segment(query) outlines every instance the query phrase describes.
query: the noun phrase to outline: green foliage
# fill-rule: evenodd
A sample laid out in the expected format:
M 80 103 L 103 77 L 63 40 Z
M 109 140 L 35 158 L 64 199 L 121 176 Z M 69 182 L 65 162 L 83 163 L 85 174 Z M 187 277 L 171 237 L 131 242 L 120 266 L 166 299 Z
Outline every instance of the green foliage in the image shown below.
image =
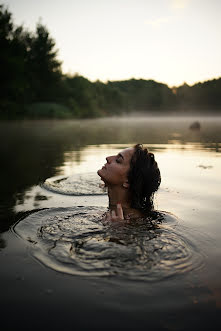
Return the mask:
M 46 27 L 38 21 L 35 32 L 29 32 L 21 26 L 14 27 L 11 13 L 0 4 L 0 60 L 2 85 L 0 89 L 0 118 L 18 118 L 86 118 L 117 115 L 127 112 L 144 111 L 159 112 L 174 110 L 178 112 L 183 110 L 188 111 L 206 111 L 211 110 L 219 112 L 221 108 L 221 78 L 196 84 L 191 87 L 186 84 L 176 88 L 170 89 L 167 85 L 150 80 L 136 79 L 103 83 L 99 81 L 93 83 L 81 76 L 77 75 L 71 76 L 61 74 L 61 64 L 57 58 L 57 52 L 55 42 Z
M 13 105 L 17 102 L 22 102 L 26 83 L 24 76 L 24 51 L 25 53 L 24 45 L 20 42 L 20 38 L 19 38 L 22 33 L 22 28 L 14 29 L 11 14 L 5 9 L 0 4 L 0 56 L 1 76 L 1 80 L 3 83 L 0 90 L 0 109 L 3 113 L 4 116 L 7 112 L 8 108 L 13 108 Z
M 119 114 L 123 111 L 125 111 L 125 102 L 123 93 L 116 87 L 118 86 L 112 86 L 109 81 L 107 84 L 105 84 L 99 81 L 98 81 L 94 83 L 94 85 L 96 93 L 96 98 L 98 106 L 101 110 L 104 115 L 114 115 Z
M 120 91 L 123 99 L 123 104 L 126 109 L 131 111 L 138 110 L 142 111 L 163 109 L 165 110 L 173 108 L 174 101 L 173 103 L 174 96 L 172 92 L 168 87 L 168 86 L 164 84 L 158 83 L 152 80 L 145 80 L 141 79 L 139 80 L 131 79 L 131 80 L 115 82 L 111 82 L 107 83 L 113 88 L 114 87 Z
M 68 108 L 62 105 L 54 103 L 49 103 L 44 102 L 46 103 L 37 103 L 31 104 L 27 106 L 26 117 L 28 114 L 28 118 L 37 119 L 56 118 L 60 119 L 64 119 L 72 117 L 72 114 Z
M 190 110 L 194 109 L 202 111 L 206 111 L 210 110 L 215 111 L 219 111 L 221 108 L 221 78 L 215 79 L 202 83 L 198 83 L 190 87 L 186 84 L 181 86 L 176 89 L 177 103 L 177 107 L 180 109 L 185 109 Z
M 27 35 L 26 42 L 26 70 L 27 80 L 29 83 L 29 87 L 27 91 L 27 95 L 28 101 L 42 101 L 40 102 L 56 101 L 56 95 L 58 91 L 59 83 L 61 79 L 61 72 L 60 67 L 61 63 L 56 59 L 57 54 L 57 50 L 54 50 L 55 44 L 54 40 L 50 37 L 46 27 L 44 27 L 41 23 L 37 23 L 36 31 L 34 35 Z
M 95 94 L 95 90 L 93 85 L 90 81 L 85 78 L 81 76 L 76 75 L 74 76 L 67 76 L 66 79 L 66 83 L 68 87 L 69 91 L 69 100 L 70 106 L 75 117 L 79 117 L 86 118 L 99 116 L 100 114 L 96 100 Z
M 0 46 L 1 50 L 0 54 L 1 78 L 4 83 L 0 90 L 0 111 L 1 117 L 23 117 L 28 108 L 25 106 L 34 102 L 60 102 L 61 97 L 60 90 L 62 80 L 62 76 L 60 68 L 60 63 L 57 59 L 57 53 L 54 40 L 50 37 L 46 27 L 39 23 L 37 24 L 35 33 L 31 33 L 23 29 L 23 27 L 14 27 L 11 14 L 1 4 L 0 9 Z

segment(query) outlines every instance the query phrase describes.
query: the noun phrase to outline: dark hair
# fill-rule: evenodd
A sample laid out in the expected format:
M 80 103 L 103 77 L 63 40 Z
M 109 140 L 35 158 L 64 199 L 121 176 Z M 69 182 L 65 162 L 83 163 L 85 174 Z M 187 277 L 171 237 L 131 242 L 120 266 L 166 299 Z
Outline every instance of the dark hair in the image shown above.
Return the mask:
M 154 194 L 158 189 L 161 182 L 161 177 L 159 169 L 153 153 L 148 152 L 148 151 L 145 147 L 144 149 L 142 144 L 138 144 L 134 146 L 135 151 L 131 159 L 130 165 L 130 169 L 128 175 L 129 188 L 131 193 L 131 207 L 141 210 L 143 213 L 147 213 L 153 209 L 153 200 Z

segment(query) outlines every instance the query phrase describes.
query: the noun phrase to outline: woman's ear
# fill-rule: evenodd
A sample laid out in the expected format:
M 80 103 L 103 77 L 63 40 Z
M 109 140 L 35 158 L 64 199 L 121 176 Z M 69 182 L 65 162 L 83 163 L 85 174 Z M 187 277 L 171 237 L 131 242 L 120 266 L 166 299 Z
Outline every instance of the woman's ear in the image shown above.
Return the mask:
M 127 180 L 126 182 L 123 183 L 123 187 L 127 189 L 129 188 L 129 184 Z

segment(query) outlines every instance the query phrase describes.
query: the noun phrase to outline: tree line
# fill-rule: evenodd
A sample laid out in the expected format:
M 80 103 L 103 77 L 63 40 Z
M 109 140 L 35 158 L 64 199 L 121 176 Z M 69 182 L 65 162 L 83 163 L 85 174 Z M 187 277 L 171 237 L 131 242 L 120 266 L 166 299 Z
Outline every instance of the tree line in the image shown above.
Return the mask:
M 79 75 L 63 75 L 61 68 L 61 62 L 57 59 L 58 51 L 54 40 L 50 35 L 48 29 L 40 21 L 36 25 L 36 29 L 33 33 L 21 26 L 14 26 L 12 15 L 4 6 L 0 4 L 0 49 L 1 83 L 0 94 L 0 118 L 10 119 L 19 118 L 86 118 L 116 115 L 133 112 L 171 112 L 175 113 L 196 111 L 203 112 L 211 111 L 220 113 L 221 105 L 221 78 L 208 81 L 190 86 L 184 84 L 179 87 L 169 88 L 166 84 L 158 83 L 153 80 L 133 79 L 122 81 L 116 81 L 104 83 L 100 81 L 92 82 L 86 78 Z

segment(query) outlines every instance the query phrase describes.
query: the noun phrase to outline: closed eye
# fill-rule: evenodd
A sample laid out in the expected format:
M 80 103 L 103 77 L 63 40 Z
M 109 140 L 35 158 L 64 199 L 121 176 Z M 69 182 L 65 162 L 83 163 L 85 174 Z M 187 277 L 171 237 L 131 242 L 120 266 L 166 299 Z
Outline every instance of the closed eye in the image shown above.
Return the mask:
M 116 162 L 119 163 L 123 162 L 121 161 L 124 160 L 124 158 L 122 154 L 120 153 L 119 153 L 116 158 Z

